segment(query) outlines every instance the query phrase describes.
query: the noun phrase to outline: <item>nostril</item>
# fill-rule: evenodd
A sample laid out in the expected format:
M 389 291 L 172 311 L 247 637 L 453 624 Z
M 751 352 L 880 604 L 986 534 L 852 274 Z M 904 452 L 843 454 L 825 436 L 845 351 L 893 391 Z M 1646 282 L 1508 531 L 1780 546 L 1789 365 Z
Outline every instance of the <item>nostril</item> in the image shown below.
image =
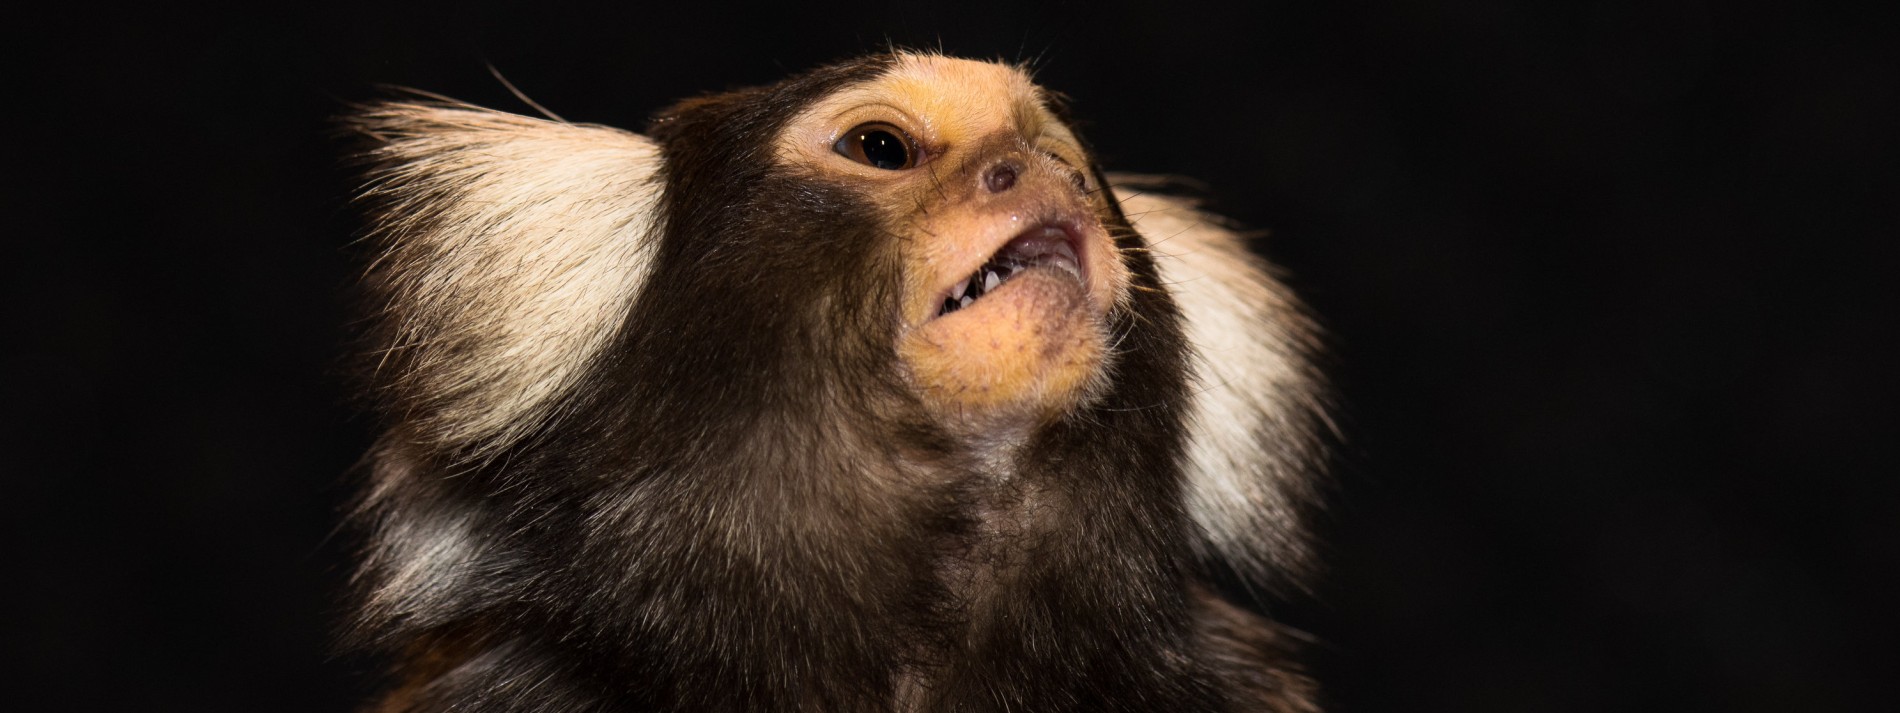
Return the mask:
M 984 182 L 986 187 L 990 192 L 999 193 L 1006 191 L 1013 187 L 1018 177 L 1019 169 L 1012 161 L 1003 161 L 992 167 L 986 175 Z

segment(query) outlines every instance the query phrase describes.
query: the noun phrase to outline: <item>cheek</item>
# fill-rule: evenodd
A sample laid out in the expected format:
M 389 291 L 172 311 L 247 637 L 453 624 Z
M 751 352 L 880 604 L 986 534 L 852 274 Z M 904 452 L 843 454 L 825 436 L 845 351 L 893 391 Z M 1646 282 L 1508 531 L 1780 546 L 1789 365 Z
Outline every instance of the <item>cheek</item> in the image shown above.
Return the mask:
M 941 307 L 941 292 L 947 285 L 989 258 L 995 249 L 994 240 L 958 239 L 964 237 L 998 233 L 1001 227 L 996 219 L 968 211 L 943 211 L 952 214 L 931 216 L 929 220 L 902 228 L 903 234 L 919 236 L 904 246 L 906 289 L 903 312 L 907 324 L 920 324 L 936 314 Z

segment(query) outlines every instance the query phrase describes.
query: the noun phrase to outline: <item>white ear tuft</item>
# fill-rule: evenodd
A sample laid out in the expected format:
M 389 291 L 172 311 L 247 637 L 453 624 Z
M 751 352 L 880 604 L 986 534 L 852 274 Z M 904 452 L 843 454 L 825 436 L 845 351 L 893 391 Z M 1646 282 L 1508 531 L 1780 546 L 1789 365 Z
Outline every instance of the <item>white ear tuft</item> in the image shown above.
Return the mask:
M 368 155 L 375 165 L 363 197 L 377 205 L 371 234 L 382 249 L 367 276 L 379 299 L 380 351 L 373 381 L 385 412 L 401 420 L 408 437 L 432 448 L 465 456 L 494 451 L 544 424 L 616 332 L 647 273 L 663 179 L 658 145 L 645 137 L 612 128 L 547 121 L 456 104 L 407 102 L 376 105 L 349 119 L 352 127 L 378 142 Z
M 1189 201 L 1126 189 L 1122 207 L 1133 226 L 1147 238 L 1162 280 L 1185 316 L 1195 375 L 1187 470 L 1191 514 L 1201 529 L 1200 555 L 1224 561 L 1252 581 L 1296 580 L 1310 561 L 1301 514 L 1312 502 L 1319 447 L 1315 429 L 1323 415 L 1318 379 L 1306 356 L 1314 349 L 1314 329 L 1287 290 L 1219 219 L 1199 212 Z M 1154 180 L 1116 174 L 1110 180 L 1119 187 L 1154 185 Z

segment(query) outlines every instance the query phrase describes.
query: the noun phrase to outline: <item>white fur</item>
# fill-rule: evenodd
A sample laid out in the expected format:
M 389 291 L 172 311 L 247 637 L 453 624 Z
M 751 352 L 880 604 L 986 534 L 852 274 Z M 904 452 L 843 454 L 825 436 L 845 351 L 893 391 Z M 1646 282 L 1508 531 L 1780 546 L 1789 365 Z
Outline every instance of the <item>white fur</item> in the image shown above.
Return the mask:
M 548 421 L 558 397 L 569 390 L 615 332 L 648 270 L 657 202 L 662 192 L 659 148 L 645 137 L 612 128 L 556 122 L 445 103 L 395 103 L 377 107 L 356 118 L 356 127 L 383 143 L 371 155 L 380 165 L 365 196 L 382 206 L 376 236 L 385 247 L 370 275 L 385 292 L 390 341 L 381 369 L 401 369 L 376 379 L 416 427 L 409 437 L 462 453 L 492 452 Z
M 1284 286 L 1273 279 L 1263 262 L 1248 253 L 1238 236 L 1185 201 L 1123 188 L 1122 206 L 1132 225 L 1148 239 L 1163 282 L 1184 313 L 1197 381 L 1190 418 L 1189 507 L 1213 554 L 1251 575 L 1301 570 L 1307 557 L 1299 519 L 1302 503 L 1310 497 L 1315 418 L 1322 417 L 1314 375 L 1304 356 L 1312 349 L 1311 328 Z M 1146 183 L 1135 176 L 1114 176 L 1111 184 Z

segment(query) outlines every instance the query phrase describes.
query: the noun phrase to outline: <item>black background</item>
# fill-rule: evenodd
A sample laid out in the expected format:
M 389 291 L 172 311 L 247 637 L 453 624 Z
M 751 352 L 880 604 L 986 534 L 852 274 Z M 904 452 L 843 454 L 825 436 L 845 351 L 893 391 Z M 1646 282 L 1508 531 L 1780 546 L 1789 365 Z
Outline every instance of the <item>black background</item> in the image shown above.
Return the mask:
M 342 7 L 204 15 L 172 6 L 88 11 L 13 25 L 12 134 L 6 264 L 5 507 L 10 697 L 35 710 L 345 711 L 364 694 L 372 664 L 328 650 L 348 560 L 334 529 L 349 467 L 368 442 L 368 424 L 348 410 L 335 366 L 346 330 L 352 183 L 327 120 L 387 83 L 524 112 L 485 65 L 568 119 L 634 126 L 674 98 L 754 83 L 895 42 L 980 57 L 1035 60 L 1040 81 L 1068 94 L 1109 168 L 1200 178 L 1218 210 L 1272 233 L 1262 243 L 1329 328 L 1344 431 L 1334 504 L 1322 525 L 1330 571 L 1310 596 L 1271 605 L 1320 640 L 1311 657 L 1337 711 L 1868 710 L 1896 666 L 1888 573 L 1900 560 L 1893 441 L 1889 273 L 1900 267 L 1893 176 L 1896 68 L 1891 32 L 1866 17 L 1813 4 L 1413 2 L 1274 3 L 1234 10 L 1163 1 L 1149 5 L 743 7 L 454 3 L 425 8 Z

